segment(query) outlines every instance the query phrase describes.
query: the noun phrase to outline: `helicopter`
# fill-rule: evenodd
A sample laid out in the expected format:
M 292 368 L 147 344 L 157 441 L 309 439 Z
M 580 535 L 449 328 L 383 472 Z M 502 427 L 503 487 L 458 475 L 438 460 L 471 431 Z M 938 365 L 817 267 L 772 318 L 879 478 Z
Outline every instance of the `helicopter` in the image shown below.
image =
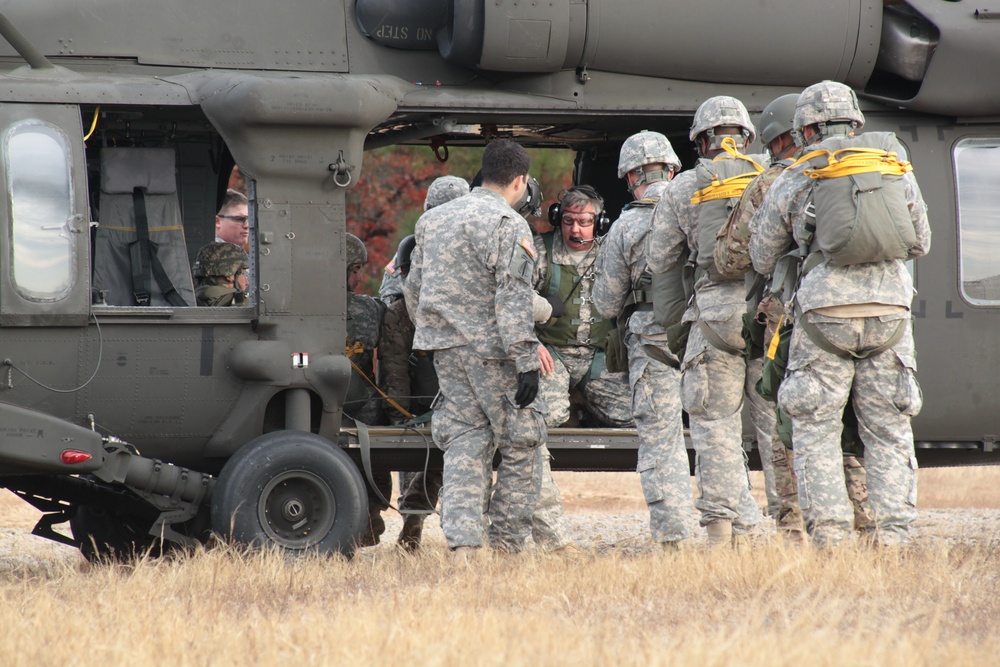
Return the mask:
M 747 8 L 718 0 L 553 0 L 543 4 L 511 0 L 303 0 L 291 8 L 262 0 L 239 3 L 41 0 L 0 8 L 0 171 L 7 201 L 0 214 L 0 484 L 43 512 L 33 533 L 78 547 L 91 559 L 157 544 L 191 546 L 217 533 L 243 543 L 352 554 L 367 515 L 366 473 L 441 465 L 420 429 L 351 426 L 342 414 L 352 368 L 343 348 L 346 335 L 345 195 L 362 173 L 366 150 L 417 144 L 446 159 L 449 147 L 480 146 L 497 137 L 512 138 L 527 147 L 576 151 L 573 180 L 601 190 L 612 219 L 629 199 L 614 170 L 624 139 L 642 129 L 670 137 L 686 168 L 696 159 L 686 135 L 697 106 L 711 95 L 733 95 L 757 115 L 771 100 L 826 78 L 850 84 L 860 96 L 868 130 L 894 131 L 905 146 L 928 204 L 934 251 L 910 265 L 918 291 L 913 307 L 925 408 L 912 424 L 921 466 L 998 464 L 1000 349 L 995 345 L 1000 296 L 1000 86 L 988 85 L 1000 63 L 1000 14 L 959 1 L 769 0 Z M 244 304 L 225 308 L 195 306 L 190 265 L 199 248 L 213 240 L 213 219 L 236 166 L 246 179 L 251 284 Z M 638 441 L 634 429 L 551 429 L 556 470 L 634 470 Z M 54 528 L 69 521 L 72 537 Z

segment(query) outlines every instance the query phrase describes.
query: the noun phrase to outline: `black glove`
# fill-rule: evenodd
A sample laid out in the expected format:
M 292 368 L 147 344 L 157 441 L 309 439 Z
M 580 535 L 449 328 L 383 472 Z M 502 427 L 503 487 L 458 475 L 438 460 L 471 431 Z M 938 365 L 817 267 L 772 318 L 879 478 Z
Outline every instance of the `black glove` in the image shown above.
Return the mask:
M 564 309 L 565 305 L 558 295 L 550 295 L 545 298 L 552 305 L 552 310 L 550 318 L 556 318 L 561 317 L 564 313 Z
M 528 407 L 535 399 L 538 393 L 539 381 L 539 371 L 533 371 L 523 372 L 518 374 L 518 385 L 514 400 L 517 407 L 522 409 Z

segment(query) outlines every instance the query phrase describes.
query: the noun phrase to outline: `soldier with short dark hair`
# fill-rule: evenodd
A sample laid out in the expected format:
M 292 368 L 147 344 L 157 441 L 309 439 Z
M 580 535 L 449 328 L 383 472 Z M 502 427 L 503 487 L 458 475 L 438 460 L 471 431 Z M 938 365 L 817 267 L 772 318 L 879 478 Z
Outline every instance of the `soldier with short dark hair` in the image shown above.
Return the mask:
M 433 441 L 444 451 L 444 484 L 442 496 L 442 527 L 450 549 L 463 552 L 484 546 L 482 503 L 487 484 L 483 464 L 496 441 L 501 457 L 496 487 L 489 509 L 489 542 L 497 550 L 515 552 L 523 549 L 540 488 L 539 446 L 547 436 L 542 407 L 535 402 L 539 380 L 538 341 L 534 333 L 532 277 L 537 254 L 527 222 L 511 207 L 521 199 L 529 179 L 530 157 L 520 145 L 502 138 L 487 145 L 482 162 L 483 185 L 469 194 L 427 211 L 416 224 L 416 244 L 404 290 L 406 304 L 416 326 L 414 348 L 432 351 L 441 390 L 434 406 Z

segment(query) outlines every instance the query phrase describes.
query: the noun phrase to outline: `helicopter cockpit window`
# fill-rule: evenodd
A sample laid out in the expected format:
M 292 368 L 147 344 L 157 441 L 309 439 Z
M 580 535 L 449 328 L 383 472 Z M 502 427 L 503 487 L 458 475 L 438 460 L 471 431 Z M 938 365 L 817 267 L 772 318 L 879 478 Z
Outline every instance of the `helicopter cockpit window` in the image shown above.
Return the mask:
M 973 305 L 995 305 L 1000 303 L 1000 270 L 996 258 L 1000 253 L 1000 139 L 976 139 L 959 140 L 954 150 L 957 189 L 960 261 L 959 272 L 963 298 Z
M 7 189 L 11 220 L 12 273 L 16 290 L 24 298 L 35 301 L 56 301 L 66 296 L 72 289 L 75 274 L 72 234 L 79 231 L 72 205 L 73 200 L 70 170 L 70 149 L 68 140 L 60 129 L 39 120 L 26 120 L 11 127 L 5 137 L 4 153 L 7 157 Z

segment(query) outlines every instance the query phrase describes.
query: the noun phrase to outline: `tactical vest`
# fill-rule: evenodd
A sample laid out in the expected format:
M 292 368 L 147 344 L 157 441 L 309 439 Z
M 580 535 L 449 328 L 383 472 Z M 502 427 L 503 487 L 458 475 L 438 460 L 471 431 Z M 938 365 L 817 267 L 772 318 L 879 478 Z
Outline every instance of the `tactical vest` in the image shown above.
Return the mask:
M 197 287 L 195 291 L 196 301 L 198 306 L 207 307 L 225 307 L 235 305 L 242 305 L 244 300 L 243 293 L 236 288 L 219 285 L 207 284 L 202 284 Z
M 546 232 L 542 237 L 547 252 L 548 270 L 540 293 L 550 296 L 557 296 L 564 305 L 564 312 L 552 325 L 538 329 L 538 339 L 544 344 L 556 346 L 577 346 L 583 344 L 599 349 L 604 349 L 607 332 L 612 328 L 611 322 L 597 315 L 595 307 L 591 309 L 590 336 L 586 341 L 581 341 L 576 337 L 581 323 L 580 308 L 583 302 L 581 292 L 580 280 L 593 278 L 593 263 L 588 275 L 580 276 L 576 265 L 561 265 L 554 263 L 552 257 L 554 232 Z
M 728 138 L 723 141 L 724 153 L 713 159 L 700 158 L 695 168 L 697 189 L 691 200 L 692 204 L 698 206 L 697 236 L 698 240 L 697 268 L 706 273 L 713 282 L 722 282 L 728 280 L 716 269 L 713 250 L 716 238 L 748 185 L 757 175 L 763 172 L 768 160 L 766 155 L 744 155 L 736 150 L 734 142 Z
M 804 173 L 813 179 L 813 190 L 798 231 L 800 237 L 808 242 L 810 253 L 821 252 L 824 259 L 833 267 L 908 258 L 910 251 L 916 244 L 915 231 L 907 204 L 903 174 L 913 170 L 909 162 L 899 160 L 896 151 L 900 146 L 892 132 L 869 132 L 856 137 L 830 137 L 799 159 L 795 165 L 809 164 Z

